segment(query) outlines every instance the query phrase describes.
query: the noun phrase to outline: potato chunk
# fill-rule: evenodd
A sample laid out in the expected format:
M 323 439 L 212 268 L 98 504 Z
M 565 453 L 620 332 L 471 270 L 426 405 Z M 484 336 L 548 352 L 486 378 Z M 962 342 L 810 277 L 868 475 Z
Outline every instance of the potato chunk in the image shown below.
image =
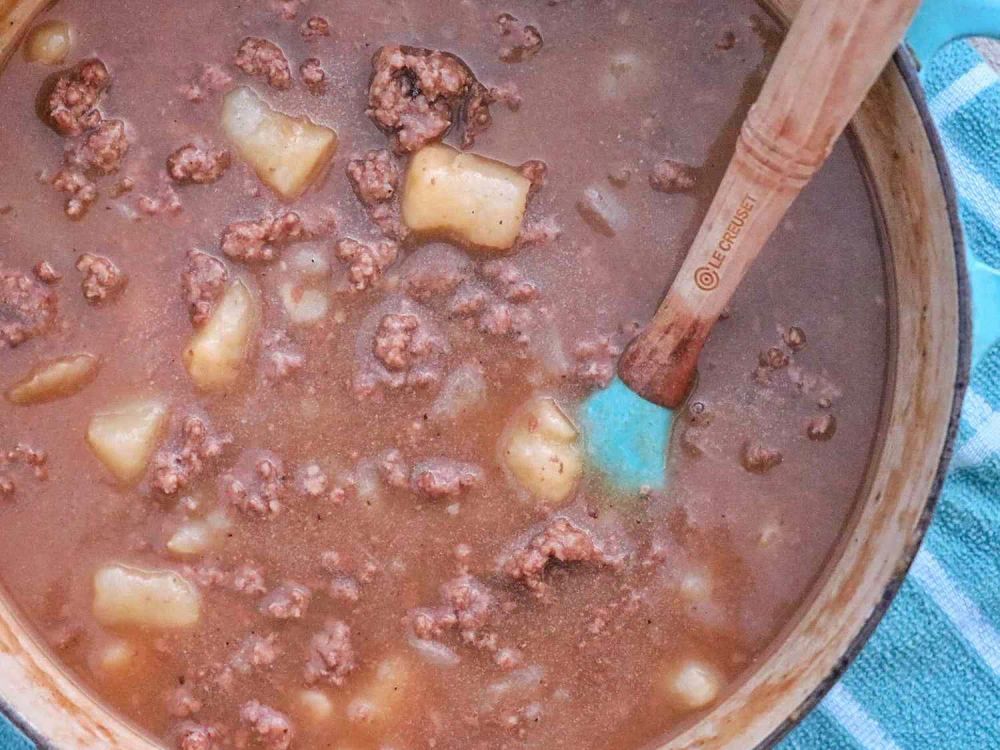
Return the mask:
M 331 129 L 314 123 L 305 117 L 293 117 L 273 109 L 250 88 L 240 87 L 226 95 L 223 106 L 222 127 L 240 154 L 250 165 L 262 181 L 285 199 L 293 199 L 299 196 L 322 171 L 335 151 L 337 144 L 337 134 Z
M 26 60 L 30 62 L 38 62 L 48 65 L 58 65 L 66 59 L 72 47 L 72 29 L 66 22 L 57 20 L 49 20 L 38 25 L 30 31 L 24 45 L 24 55 Z
M 690 660 L 668 671 L 665 677 L 664 687 L 668 698 L 675 707 L 682 710 L 695 710 L 706 707 L 715 701 L 723 687 L 723 678 L 715 668 L 705 662 Z
M 250 347 L 251 334 L 256 330 L 257 318 L 256 300 L 245 284 L 237 280 L 227 290 L 221 301 L 203 327 L 195 333 L 183 355 L 184 364 L 196 385 L 203 390 L 222 390 L 233 384 L 238 378 Z
M 128 402 L 108 411 L 96 414 L 90 419 L 86 437 L 88 444 L 97 457 L 119 481 L 127 483 L 137 480 L 143 473 L 164 425 L 167 412 L 166 404 L 160 399 L 152 398 Z
M 14 404 L 23 405 L 41 403 L 73 395 L 95 378 L 99 367 L 99 361 L 96 356 L 86 353 L 80 353 L 59 358 L 42 364 L 35 368 L 6 392 L 6 398 Z
M 424 147 L 412 157 L 406 174 L 402 202 L 403 223 L 416 232 L 440 233 L 472 246 L 501 250 L 511 249 L 519 233 L 527 202 L 531 182 L 511 166 L 472 154 L 461 152 L 441 144 L 433 144 Z
M 577 430 L 552 398 L 544 397 L 532 400 L 514 415 L 502 440 L 501 452 L 506 466 L 517 481 L 541 503 L 549 505 L 559 504 L 567 499 L 572 492 L 582 471 L 582 459 Z
M 318 728 L 328 723 L 334 717 L 334 704 L 326 693 L 317 689 L 302 689 L 297 692 L 295 700 L 295 706 L 298 714 L 309 724 Z
M 107 626 L 133 625 L 154 628 L 182 628 L 196 624 L 200 617 L 200 596 L 194 585 L 173 570 L 147 570 L 120 564 L 113 564 L 100 568 L 94 575 L 94 585 L 93 614 L 100 624 Z
M 292 323 L 306 325 L 318 322 L 326 316 L 329 304 L 327 296 L 319 289 L 305 288 L 301 285 L 290 282 L 285 282 L 279 286 L 279 292 L 285 312 Z
M 401 708 L 405 705 L 409 690 L 407 689 L 413 678 L 412 667 L 406 658 L 397 655 L 388 657 L 378 664 L 375 671 L 350 702 L 347 708 L 348 719 L 354 723 L 380 730 L 394 723 Z
M 174 554 L 182 556 L 198 555 L 214 547 L 231 527 L 231 523 L 228 517 L 221 511 L 216 510 L 201 519 L 194 519 L 186 521 L 177 528 L 166 543 L 167 549 Z

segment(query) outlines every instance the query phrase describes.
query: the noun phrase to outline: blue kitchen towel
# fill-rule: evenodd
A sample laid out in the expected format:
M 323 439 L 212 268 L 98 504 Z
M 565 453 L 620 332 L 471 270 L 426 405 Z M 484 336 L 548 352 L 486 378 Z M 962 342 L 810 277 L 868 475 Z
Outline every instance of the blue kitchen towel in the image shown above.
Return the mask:
M 1000 750 L 1000 366 L 1000 346 L 991 347 L 976 366 L 966 400 L 951 469 L 926 541 L 889 612 L 862 653 L 817 709 L 781 744 L 782 750 Z M 924 75 L 929 101 L 944 140 L 960 197 L 961 217 L 973 255 L 1000 269 L 1000 82 L 991 68 L 969 44 L 957 42 L 938 54 Z M 0 750 L 30 750 L 30 745 L 0 716 Z
M 987 750 L 1000 748 L 1000 347 L 995 344 L 984 350 L 974 368 L 964 406 L 950 471 L 925 542 L 889 611 L 861 654 L 825 699 L 780 746 L 782 750 Z M 950 44 L 931 61 L 923 76 L 931 111 L 938 125 L 959 194 L 961 219 L 972 256 L 993 269 L 1000 269 L 1000 81 L 992 68 L 968 42 Z M 976 299 L 973 326 L 985 331 L 993 325 L 1000 298 L 984 299 Z

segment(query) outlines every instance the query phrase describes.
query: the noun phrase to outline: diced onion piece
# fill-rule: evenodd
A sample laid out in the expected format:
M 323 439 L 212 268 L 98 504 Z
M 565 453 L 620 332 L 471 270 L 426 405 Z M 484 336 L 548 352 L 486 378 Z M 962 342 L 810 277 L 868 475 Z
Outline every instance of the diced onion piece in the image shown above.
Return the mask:
M 628 213 L 619 199 L 611 192 L 604 188 L 592 186 L 585 189 L 577 205 L 577 209 L 588 225 L 598 233 L 612 238 L 628 224 Z
M 312 288 L 304 288 L 297 284 L 286 282 L 279 287 L 279 293 L 286 312 L 291 321 L 298 324 L 308 324 L 317 322 L 326 316 L 329 304 L 329 299 L 322 291 Z
M 412 157 L 406 175 L 402 200 L 402 215 L 405 225 L 417 232 L 441 233 L 472 246 L 502 250 L 512 248 L 520 231 L 531 183 L 514 168 L 503 163 L 460 151 L 441 144 L 433 144 L 424 147 Z
M 224 390 L 237 380 L 248 353 L 251 336 L 256 326 L 257 314 L 255 301 L 251 292 L 242 281 L 236 281 L 230 287 L 204 326 L 195 333 L 183 355 L 184 364 L 196 385 L 204 390 Z
M 200 617 L 200 596 L 195 586 L 173 570 L 147 570 L 119 564 L 114 564 L 100 568 L 94 575 L 93 614 L 100 624 L 107 626 L 131 625 L 155 628 L 184 628 L 196 624 Z
M 108 676 L 119 674 L 127 670 L 132 664 L 138 652 L 135 646 L 128 641 L 116 639 L 103 645 L 95 655 L 92 663 L 96 670 Z
M 163 427 L 167 413 L 166 404 L 160 399 L 153 398 L 128 402 L 108 411 L 96 414 L 90 419 L 86 437 L 89 446 L 101 462 L 122 482 L 132 482 L 142 476 Z
M 503 439 L 501 451 L 505 464 L 517 481 L 541 503 L 555 505 L 565 501 L 572 492 L 582 471 L 582 459 L 577 430 L 553 399 L 545 397 L 532 400 L 514 415 Z
M 25 59 L 30 62 L 38 62 L 48 65 L 56 65 L 62 63 L 68 55 L 72 46 L 72 29 L 66 22 L 57 20 L 49 20 L 38 25 L 30 31 L 24 45 L 24 51 Z
M 295 702 L 299 715 L 313 725 L 320 725 L 326 723 L 333 717 L 334 709 L 333 703 L 326 693 L 317 689 L 303 689 L 298 691 Z
M 718 696 L 723 685 L 723 679 L 720 673 L 712 666 L 700 661 L 691 660 L 668 672 L 666 676 L 665 686 L 668 698 L 680 710 L 694 710 L 703 708 L 714 702 Z
M 314 123 L 304 116 L 294 117 L 273 109 L 250 88 L 240 87 L 228 93 L 223 102 L 222 127 L 240 154 L 250 165 L 261 180 L 285 199 L 297 198 L 323 170 L 337 148 L 337 134 L 331 129 Z
M 62 398 L 76 393 L 95 378 L 99 367 L 99 358 L 86 352 L 67 356 L 39 365 L 5 393 L 8 400 L 19 405 L 35 404 Z
M 377 727 L 382 727 L 391 722 L 394 716 L 406 700 L 410 692 L 407 688 L 412 680 L 412 668 L 406 659 L 399 655 L 386 658 L 378 666 L 375 672 L 356 694 L 349 704 L 347 710 L 348 717 L 352 722 Z

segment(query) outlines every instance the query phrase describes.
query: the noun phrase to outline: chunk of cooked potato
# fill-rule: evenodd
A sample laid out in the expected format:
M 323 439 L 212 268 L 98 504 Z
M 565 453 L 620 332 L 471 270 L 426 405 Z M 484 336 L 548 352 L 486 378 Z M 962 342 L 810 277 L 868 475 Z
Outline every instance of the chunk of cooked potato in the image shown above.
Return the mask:
M 253 294 L 243 282 L 237 280 L 228 289 L 220 302 L 203 327 L 195 333 L 183 354 L 183 361 L 191 377 L 197 386 L 204 390 L 222 390 L 230 386 L 238 379 L 250 348 L 251 337 L 257 326 L 257 305 Z
M 295 705 L 297 713 L 311 725 L 318 727 L 327 724 L 334 716 L 334 706 L 329 696 L 321 690 L 315 689 L 301 689 L 296 696 Z
M 62 63 L 68 55 L 72 47 L 73 40 L 72 29 L 66 22 L 52 19 L 39 24 L 31 30 L 24 44 L 24 55 L 26 60 L 30 62 L 38 62 L 48 65 L 56 65 Z
M 100 624 L 107 626 L 129 625 L 156 628 L 184 628 L 196 624 L 200 617 L 200 596 L 194 585 L 176 572 L 168 569 L 148 570 L 121 564 L 111 564 L 98 569 L 94 577 L 94 596 L 92 610 L 95 617 Z
M 723 686 L 723 677 L 714 667 L 702 661 L 690 660 L 668 670 L 663 684 L 668 700 L 679 710 L 695 710 L 704 708 L 716 700 Z
M 41 364 L 32 370 L 16 384 L 9 388 L 5 394 L 8 400 L 15 404 L 22 405 L 41 403 L 73 395 L 94 379 L 99 368 L 99 358 L 86 352 L 63 357 Z
M 247 161 L 261 180 L 285 199 L 293 199 L 299 196 L 322 171 L 337 148 L 337 135 L 332 129 L 313 123 L 306 116 L 294 117 L 273 109 L 251 89 L 242 86 L 228 93 L 224 100 L 221 126 L 243 159 Z
M 120 639 L 115 639 L 102 645 L 93 655 L 91 662 L 93 668 L 103 676 L 116 677 L 127 671 L 133 664 L 138 652 L 134 644 Z
M 290 321 L 297 324 L 306 325 L 317 322 L 326 316 L 329 304 L 329 299 L 321 290 L 313 288 L 306 288 L 301 285 L 290 282 L 280 284 L 279 291 L 283 306 Z
M 183 522 L 174 532 L 166 544 L 167 549 L 174 554 L 182 556 L 188 556 L 201 554 L 214 547 L 231 527 L 231 522 L 223 511 L 214 511 L 202 519 L 194 519 Z
M 386 658 L 379 663 L 374 672 L 358 691 L 348 705 L 347 711 L 348 717 L 352 722 L 375 729 L 381 729 L 394 721 L 400 709 L 405 703 L 409 693 L 407 688 L 413 678 L 412 667 L 407 659 L 399 655 Z
M 518 483 L 540 502 L 547 505 L 559 504 L 570 496 L 582 472 L 582 456 L 577 429 L 551 397 L 535 398 L 515 413 L 502 438 L 501 453 L 505 464 Z
M 119 481 L 127 483 L 137 480 L 143 473 L 163 428 L 167 412 L 166 403 L 157 397 L 126 402 L 108 411 L 95 414 L 89 422 L 86 439 L 93 452 Z
M 529 180 L 509 165 L 439 144 L 424 146 L 412 157 L 406 173 L 402 199 L 402 215 L 404 223 L 415 232 L 440 233 L 472 246 L 500 250 L 513 247 L 520 230 L 531 184 Z

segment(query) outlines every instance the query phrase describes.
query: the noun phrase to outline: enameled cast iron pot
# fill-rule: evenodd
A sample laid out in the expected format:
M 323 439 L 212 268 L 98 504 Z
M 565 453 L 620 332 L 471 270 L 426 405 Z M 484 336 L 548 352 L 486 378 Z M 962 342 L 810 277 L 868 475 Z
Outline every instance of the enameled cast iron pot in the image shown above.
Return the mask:
M 968 373 L 971 341 L 968 283 L 954 192 L 938 139 L 926 107 L 911 54 L 903 49 L 886 69 L 853 121 L 853 130 L 869 173 L 873 199 L 881 209 L 885 239 L 891 322 L 890 362 L 881 433 L 855 515 L 819 584 L 797 620 L 785 629 L 752 677 L 662 749 L 744 749 L 773 744 L 820 700 L 864 644 L 889 605 L 908 568 L 930 519 L 945 471 Z M 0 708 L 42 747 L 79 750 L 155 750 L 157 744 L 113 714 L 67 676 L 0 595 Z M 952 37 L 1000 29 L 1000 0 L 927 0 L 909 38 L 920 56 L 928 56 Z M 52 0 L 0 0 L 0 68 L 32 21 Z M 771 9 L 785 20 L 793 15 L 801 0 L 770 0 Z

